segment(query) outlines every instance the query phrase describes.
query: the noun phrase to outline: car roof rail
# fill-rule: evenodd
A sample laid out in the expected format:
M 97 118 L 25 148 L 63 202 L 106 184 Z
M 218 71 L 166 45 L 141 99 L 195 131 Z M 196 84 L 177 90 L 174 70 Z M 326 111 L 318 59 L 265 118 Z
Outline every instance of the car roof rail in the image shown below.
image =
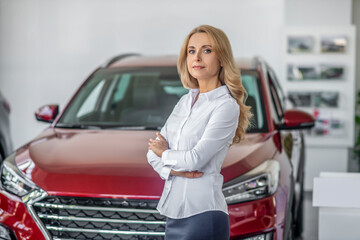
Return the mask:
M 128 57 L 133 56 L 140 56 L 140 54 L 134 53 L 128 53 L 124 54 L 121 54 L 114 57 L 109 60 L 102 65 L 101 68 L 106 68 L 108 67 L 115 62 Z
M 255 66 L 262 64 L 263 63 L 263 59 L 259 56 L 254 56 L 256 57 L 253 57 L 252 61 L 252 65 L 255 69 L 257 67 Z

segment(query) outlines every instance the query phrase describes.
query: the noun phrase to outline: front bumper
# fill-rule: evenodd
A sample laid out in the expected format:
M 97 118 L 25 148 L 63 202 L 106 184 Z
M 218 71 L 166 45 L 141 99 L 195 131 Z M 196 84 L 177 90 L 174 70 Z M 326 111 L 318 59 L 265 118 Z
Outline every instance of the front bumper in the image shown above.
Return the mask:
M 165 228 L 165 217 L 160 215 L 156 209 L 157 200 L 149 199 L 100 198 L 88 197 L 79 197 L 49 196 L 45 194 L 42 198 L 38 198 L 36 202 L 29 202 L 29 204 L 24 204 L 20 198 L 13 196 L 2 191 L 0 191 L 1 208 L 0 223 L 10 230 L 18 240 L 32 239 L 36 240 L 51 239 L 132 239 L 135 235 L 136 239 L 148 240 L 163 239 Z M 16 238 L 8 238 L 12 240 Z
M 230 228 L 231 240 L 250 239 L 278 240 L 283 239 L 284 225 L 284 215 L 282 209 L 279 210 L 279 203 L 277 207 L 276 195 L 274 195 L 263 199 L 230 205 L 229 210 Z M 42 232 L 36 222 L 37 221 L 30 213 L 27 207 L 20 198 L 7 193 L 3 191 L 0 191 L 0 224 L 9 229 L 13 232 L 14 236 L 19 240 L 29 240 L 33 239 L 40 240 L 46 240 Z M 261 236 L 267 236 L 262 239 Z
M 27 208 L 20 198 L 9 194 L 1 190 L 0 195 L 0 223 L 11 231 L 10 236 L 13 233 L 12 239 L 14 236 L 19 240 L 28 240 L 32 239 L 41 240 L 45 240 L 43 235 Z
M 231 240 L 259 239 L 270 240 L 283 240 L 285 213 L 286 209 L 285 205 L 278 204 L 279 195 L 275 194 L 272 196 L 262 199 L 230 205 L 228 208 L 229 212 Z

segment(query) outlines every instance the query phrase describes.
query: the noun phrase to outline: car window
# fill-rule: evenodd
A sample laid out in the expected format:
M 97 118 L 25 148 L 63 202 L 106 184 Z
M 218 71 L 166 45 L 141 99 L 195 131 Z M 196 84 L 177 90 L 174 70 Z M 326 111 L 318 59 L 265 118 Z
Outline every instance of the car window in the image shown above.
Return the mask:
M 258 128 L 260 129 L 264 127 L 264 118 L 261 101 L 259 89 L 258 82 L 256 78 L 256 75 L 251 74 L 247 73 L 249 74 L 242 74 L 242 80 L 243 84 L 247 91 L 248 95 L 245 104 L 251 107 L 251 111 L 253 115 L 253 117 L 251 120 L 251 128 Z
M 58 127 L 66 125 L 96 126 L 106 128 L 114 128 L 128 126 L 142 126 L 149 127 L 150 129 L 162 127 L 175 105 L 184 94 L 188 93 L 188 89 L 184 88 L 180 80 L 176 67 L 141 67 L 137 68 L 119 68 L 99 70 L 89 78 L 76 95 L 64 112 L 57 124 Z M 254 116 L 251 122 L 251 127 L 250 132 L 255 132 L 262 131 L 266 125 L 264 114 L 263 100 L 260 91 L 260 81 L 256 71 L 242 71 L 242 81 L 248 93 L 248 97 L 245 104 L 250 106 Z
M 275 109 L 278 120 L 280 120 L 283 118 L 284 114 L 284 95 L 282 90 L 276 78 L 276 76 L 272 70 L 272 69 L 269 68 L 268 71 L 268 77 L 270 90 L 272 101 L 273 104 Z
M 81 118 L 81 117 L 94 111 L 96 106 L 96 103 L 102 88 L 103 88 L 105 80 L 102 80 L 97 84 L 93 90 L 86 98 L 84 102 L 81 106 L 76 116 L 77 118 Z
M 117 126 L 135 126 L 162 127 L 178 100 L 189 91 L 183 87 L 178 75 L 176 67 L 164 67 L 162 68 L 148 68 L 106 69 L 98 71 L 90 78 L 80 90 L 65 111 L 58 123 L 67 124 L 73 124 L 94 125 L 106 127 Z
M 126 73 L 121 75 L 122 80 L 117 82 L 116 90 L 113 97 L 113 101 L 116 102 L 122 101 L 124 99 L 126 91 L 129 85 L 131 77 L 131 74 L 126 74 Z

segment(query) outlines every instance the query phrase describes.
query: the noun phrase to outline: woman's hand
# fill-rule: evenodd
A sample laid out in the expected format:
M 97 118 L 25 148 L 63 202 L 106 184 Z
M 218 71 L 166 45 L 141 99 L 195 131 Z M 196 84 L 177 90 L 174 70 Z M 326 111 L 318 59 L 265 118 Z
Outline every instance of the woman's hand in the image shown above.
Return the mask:
M 183 177 L 190 178 L 198 178 L 202 176 L 203 174 L 203 172 L 191 171 L 187 171 L 181 172 L 173 170 L 171 170 L 170 175 Z
M 158 132 L 156 134 L 159 139 L 150 139 L 149 144 L 149 149 L 151 149 L 158 157 L 162 157 L 162 153 L 169 148 L 168 144 L 165 138 Z M 203 174 L 202 172 L 192 171 L 179 171 L 171 170 L 171 175 L 176 176 L 184 177 L 189 178 L 198 178 L 202 176 Z
M 149 142 L 149 149 L 151 149 L 158 157 L 162 157 L 162 153 L 169 148 L 168 144 L 165 138 L 158 132 L 156 134 L 159 139 L 150 139 Z

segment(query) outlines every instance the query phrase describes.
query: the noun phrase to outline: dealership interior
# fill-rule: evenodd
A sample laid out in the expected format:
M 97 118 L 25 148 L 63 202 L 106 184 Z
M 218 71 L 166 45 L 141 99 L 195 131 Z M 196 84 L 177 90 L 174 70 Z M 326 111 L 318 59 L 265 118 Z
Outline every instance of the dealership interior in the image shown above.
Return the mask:
M 290 239 L 301 240 L 343 240 L 360 239 L 360 192 L 360 107 L 360 0 L 220 0 L 197 1 L 137 0 L 133 1 L 103 0 L 0 0 L 0 162 L 20 162 L 15 170 L 1 170 L 1 182 L 4 187 L 11 171 L 22 172 L 23 178 L 18 177 L 14 184 L 22 179 L 33 190 L 38 185 L 45 190 L 50 189 L 49 185 L 34 183 L 24 177 L 32 174 L 30 169 L 40 167 L 36 174 L 43 174 L 43 181 L 51 172 L 60 177 L 60 164 L 54 163 L 49 173 L 44 170 L 53 159 L 51 154 L 60 154 L 61 150 L 49 146 L 44 154 L 39 152 L 41 143 L 54 137 L 45 131 L 62 111 L 69 112 L 72 100 L 77 105 L 76 91 L 94 72 L 108 67 L 117 60 L 114 56 L 131 56 L 126 54 L 150 56 L 177 56 L 185 37 L 194 27 L 204 24 L 212 25 L 223 30 L 229 38 L 234 57 L 242 59 L 261 59 L 272 69 L 284 94 L 284 108 L 298 110 L 311 115 L 315 119 L 311 128 L 300 129 L 302 138 L 293 140 L 294 147 L 300 140 L 304 145 L 305 163 L 301 164 L 303 171 L 300 184 L 290 190 L 283 186 L 284 192 L 301 191 L 302 220 L 301 234 L 293 234 L 292 226 L 296 223 L 284 220 L 278 225 L 279 217 L 274 218 L 272 225 L 259 217 L 255 217 L 266 226 L 259 236 L 249 232 L 236 236 L 235 224 L 231 226 L 231 239 L 262 240 Z M 24 225 L 23 230 L 6 220 L 2 203 L 5 195 L 1 185 L 0 190 L 0 239 L 87 239 L 69 235 L 53 235 L 64 230 L 44 224 L 31 234 L 27 232 L 30 225 Z M 30 213 L 26 216 L 31 218 L 40 206 L 35 203 L 45 191 L 34 190 L 40 196 L 33 197 L 30 190 L 22 190 L 13 198 L 24 202 Z M 33 115 L 44 105 L 55 117 L 50 120 Z M 66 198 L 75 195 L 65 186 L 56 190 L 47 190 L 46 197 L 66 192 Z M 42 155 L 49 158 L 36 167 L 24 160 Z M 78 141 L 85 137 L 63 134 L 57 141 L 74 138 Z M 163 239 L 159 238 L 114 238 L 112 239 Z M 85 197 L 88 190 L 79 190 L 81 197 Z M 45 221 L 46 216 L 40 214 L 36 218 Z M 131 174 L 134 166 L 130 164 L 127 174 Z M 123 234 L 119 229 L 108 234 Z M 100 235 L 86 238 L 101 239 Z M 107 192 L 102 195 L 111 198 Z M 25 150 L 33 145 L 33 150 Z M 248 82 L 244 74 L 243 81 Z M 81 149 L 87 149 L 84 143 Z M 1 116 L 2 111 L 8 116 Z M 299 207 L 295 203 L 292 208 Z M 77 126 L 83 126 L 80 121 Z

